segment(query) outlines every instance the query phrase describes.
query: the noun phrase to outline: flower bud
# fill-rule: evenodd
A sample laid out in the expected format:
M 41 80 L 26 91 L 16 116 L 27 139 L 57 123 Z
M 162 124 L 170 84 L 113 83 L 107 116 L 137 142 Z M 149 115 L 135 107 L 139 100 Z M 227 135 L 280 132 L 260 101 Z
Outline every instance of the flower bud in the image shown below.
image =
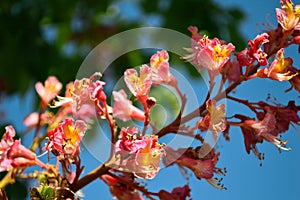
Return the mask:
M 293 43 L 296 44 L 300 45 L 300 35 L 298 35 L 293 38 Z

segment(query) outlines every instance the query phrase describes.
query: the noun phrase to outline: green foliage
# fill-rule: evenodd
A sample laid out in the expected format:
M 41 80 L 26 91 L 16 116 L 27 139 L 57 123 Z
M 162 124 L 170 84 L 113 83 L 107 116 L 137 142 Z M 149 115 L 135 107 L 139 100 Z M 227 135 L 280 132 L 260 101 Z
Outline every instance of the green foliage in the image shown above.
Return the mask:
M 0 34 L 0 90 L 4 91 L 9 94 L 18 92 L 25 93 L 30 85 L 38 81 L 44 81 L 48 75 L 56 75 L 64 84 L 75 79 L 77 70 L 89 51 L 99 43 L 110 36 L 122 31 L 141 26 L 152 25 L 150 19 L 155 18 L 151 21 L 156 25 L 176 30 L 188 34 L 187 27 L 191 25 L 199 26 L 199 30 L 205 30 L 213 36 L 226 35 L 224 39 L 240 45 L 236 49 L 241 49 L 245 44 L 238 28 L 244 17 L 243 13 L 236 8 L 224 9 L 211 0 L 189 0 L 183 1 L 179 0 L 147 1 L 113 1 L 105 0 L 100 3 L 93 1 L 76 0 L 71 3 L 63 1 L 42 0 L 36 1 L 18 0 L 6 1 L 0 2 Z M 123 68 L 130 66 L 131 62 L 140 59 L 139 53 L 135 53 L 134 57 L 124 58 L 122 64 Z M 122 6 L 126 8 L 127 3 L 136 10 L 137 14 L 135 18 L 126 17 L 129 10 L 122 12 Z
M 15 183 L 7 185 L 5 188 L 5 189 L 8 199 L 13 200 L 25 200 L 28 195 L 28 191 L 26 186 L 27 184 L 26 182 L 22 181 L 22 182 L 17 180 Z M 2 178 L 2 174 L 4 174 L 5 173 L 1 173 L 1 180 Z

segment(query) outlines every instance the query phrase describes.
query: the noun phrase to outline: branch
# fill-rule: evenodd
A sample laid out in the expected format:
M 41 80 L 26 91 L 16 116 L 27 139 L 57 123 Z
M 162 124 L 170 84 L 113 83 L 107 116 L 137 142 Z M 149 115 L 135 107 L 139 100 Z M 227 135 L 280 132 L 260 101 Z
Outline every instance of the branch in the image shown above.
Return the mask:
M 82 178 L 80 179 L 76 182 L 71 185 L 70 188 L 73 192 L 77 192 L 79 190 L 92 182 L 98 178 L 102 175 L 107 173 L 110 168 L 110 167 L 107 166 L 103 164 L 101 165 Z

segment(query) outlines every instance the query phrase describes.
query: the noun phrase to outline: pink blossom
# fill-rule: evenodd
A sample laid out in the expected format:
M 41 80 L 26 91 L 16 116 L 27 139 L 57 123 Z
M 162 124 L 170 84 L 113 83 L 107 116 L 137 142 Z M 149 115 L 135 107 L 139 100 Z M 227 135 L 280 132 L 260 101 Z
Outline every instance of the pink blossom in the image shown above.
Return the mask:
M 116 198 L 119 200 L 142 200 L 144 199 L 140 193 L 136 190 L 128 185 L 119 181 L 119 180 L 112 176 L 107 174 L 105 174 L 101 176 L 101 179 L 109 186 L 111 194 Z
M 208 100 L 206 103 L 206 108 L 208 112 L 208 114 L 199 121 L 197 123 L 197 128 L 203 131 L 211 130 L 216 133 L 221 132 L 225 130 L 227 126 L 226 124 L 225 113 L 225 105 L 223 104 L 216 106 L 216 101 L 214 100 Z
M 270 36 L 266 33 L 261 33 L 263 34 L 258 35 L 253 39 L 255 40 L 250 40 L 249 39 L 248 44 L 250 48 L 249 53 L 251 55 L 255 55 L 253 54 L 257 53 L 260 48 L 261 45 L 266 43 L 269 42 L 268 37 Z
M 49 76 L 45 82 L 44 85 L 40 82 L 37 82 L 35 85 L 36 90 L 41 99 L 45 106 L 46 105 L 47 105 L 51 100 L 57 96 L 60 91 L 62 87 L 61 81 L 60 83 L 57 78 L 53 76 Z
M 272 106 L 267 104 L 263 102 L 259 102 L 259 105 L 264 108 L 266 113 L 262 113 L 263 115 L 259 118 L 262 120 L 244 119 L 242 124 L 241 129 L 243 133 L 245 146 L 247 153 L 250 153 L 251 149 L 255 154 L 255 155 L 261 159 L 262 154 L 258 152 L 256 145 L 257 143 L 261 143 L 265 140 L 274 144 L 278 148 L 284 150 L 288 150 L 290 149 L 284 146 L 288 143 L 280 139 L 279 134 L 284 132 L 288 130 L 291 123 L 300 124 L 300 119 L 297 113 L 298 111 L 297 107 L 292 100 L 286 107 Z
M 255 59 L 251 56 L 249 55 L 249 51 L 246 47 L 245 49 L 238 53 L 237 54 L 237 59 L 239 62 L 240 66 L 248 66 L 252 65 L 255 61 Z
M 132 102 L 127 99 L 127 96 L 124 90 L 121 90 L 117 92 L 115 91 L 113 91 L 114 102 L 113 111 L 113 117 L 118 118 L 124 121 L 127 121 L 131 119 L 134 119 L 143 121 L 145 117 L 145 115 L 143 111 L 136 107 L 132 105 Z
M 138 149 L 143 148 L 146 146 L 146 141 L 137 138 L 141 138 L 138 128 L 132 126 L 126 128 L 122 127 L 119 137 L 119 139 L 116 143 L 116 152 L 122 151 L 126 151 L 130 153 L 137 153 Z
M 253 52 L 253 56 L 258 62 L 261 66 L 265 66 L 268 65 L 267 56 L 267 55 L 262 49 L 258 49 L 254 54 Z
M 164 83 L 167 84 L 174 86 L 177 85 L 177 80 L 170 74 L 169 69 L 169 64 L 168 59 L 169 61 L 169 56 L 167 52 L 165 50 L 161 50 L 155 54 L 150 58 L 150 65 L 152 72 L 152 81 L 153 85 L 159 85 Z
M 300 14 L 300 5 L 296 5 L 293 9 L 294 5 L 291 0 L 281 0 L 280 2 L 282 9 L 276 8 L 276 14 L 278 23 L 280 24 L 284 31 L 287 31 L 300 30 L 300 18 L 299 20 Z
M 148 98 L 148 94 L 149 94 L 152 83 L 152 71 L 150 67 L 146 65 L 142 65 L 142 67 L 140 67 L 140 76 L 138 76 L 138 74 L 136 70 L 134 69 L 127 69 L 124 74 L 125 77 L 124 78 L 126 84 L 128 88 L 135 97 L 136 97 L 145 105 Z
M 200 179 L 203 178 L 207 179 L 211 179 L 213 177 L 215 169 L 215 166 L 218 160 L 218 154 L 215 154 L 213 149 L 210 154 L 203 158 L 199 158 L 199 154 L 195 151 L 195 149 L 183 149 L 179 149 L 176 151 L 169 147 L 167 147 L 166 150 L 166 157 L 164 161 L 166 165 L 174 164 L 175 163 L 181 166 L 189 168 L 190 170 L 194 172 L 195 176 Z
M 190 158 L 187 157 L 183 157 L 176 162 L 176 163 L 184 166 L 188 168 L 193 171 L 196 177 L 200 179 L 201 178 L 210 179 L 213 177 L 214 173 L 214 169 L 215 165 L 213 161 L 211 160 L 197 160 Z
M 256 59 L 260 65 L 263 66 L 267 65 L 268 64 L 267 59 L 267 55 L 260 47 L 261 45 L 266 43 L 270 41 L 268 39 L 269 35 L 267 33 L 263 33 L 261 34 L 256 36 L 254 40 L 249 40 L 248 43 L 250 49 L 245 49 L 237 54 L 237 58 L 241 66 L 249 66 L 253 64 Z
M 110 186 L 113 185 L 117 185 L 119 182 L 119 180 L 112 176 L 107 174 L 103 174 L 101 177 L 101 178 L 106 184 Z
M 6 171 L 11 169 L 20 167 L 24 168 L 30 166 L 37 165 L 41 167 L 46 168 L 46 165 L 39 161 L 34 153 L 25 147 L 21 144 L 21 140 L 14 140 L 13 138 L 15 135 L 15 129 L 11 126 L 6 126 L 5 128 L 6 130 L 0 142 L 0 171 Z
M 74 113 L 73 114 L 74 118 L 81 120 L 82 120 L 87 123 L 92 123 L 93 121 L 93 117 L 96 116 L 96 109 L 90 104 L 84 104 L 82 105 L 81 105 L 79 109 Z
M 135 160 L 136 164 L 136 168 L 135 175 L 142 178 L 147 179 L 153 179 L 158 173 L 160 169 L 160 162 L 161 158 L 164 154 L 164 149 L 163 149 L 161 144 L 158 143 L 158 137 L 154 135 L 151 135 L 147 136 L 143 136 L 146 141 L 146 146 L 142 148 L 140 148 L 137 152 Z
M 164 190 L 160 190 L 158 194 L 160 195 L 158 195 L 160 199 L 161 200 L 186 200 L 187 197 L 190 197 L 190 191 L 191 191 L 188 185 L 186 185 L 182 187 L 177 187 L 173 189 L 171 193 L 168 192 Z
M 104 82 L 99 80 L 94 80 L 99 77 L 101 77 L 101 73 L 95 73 L 89 78 L 84 78 L 79 80 L 75 80 L 74 83 L 74 87 L 72 93 L 72 97 L 75 101 L 76 108 L 77 112 L 80 109 L 81 105 L 85 104 L 93 106 L 93 105 L 96 99 L 97 100 L 101 102 L 105 101 L 106 97 L 103 91 L 103 87 L 105 84 Z
M 224 74 L 227 79 L 231 82 L 237 81 L 241 76 L 242 74 L 242 70 L 240 65 L 237 59 L 234 59 L 232 62 L 228 61 L 223 68 L 222 73 L 223 74 Z
M 53 114 L 50 112 L 45 112 L 40 115 L 36 112 L 32 112 L 24 118 L 23 123 L 25 126 L 32 127 L 37 126 L 39 122 L 41 125 L 48 124 L 49 124 L 53 118 Z
M 104 82 L 99 80 L 95 80 L 96 78 L 101 77 L 101 73 L 95 73 L 89 78 L 84 78 L 79 80 L 75 80 L 74 83 L 69 83 L 66 90 L 65 97 L 57 97 L 58 101 L 55 101 L 53 107 L 71 107 L 70 114 L 74 114 L 76 118 L 81 119 L 87 122 L 91 121 L 91 119 L 95 114 L 97 112 L 103 115 L 106 110 L 103 110 L 102 107 L 106 105 L 106 96 L 103 90 Z M 99 105 L 98 111 L 95 106 L 96 104 Z
M 289 81 L 293 88 L 299 92 L 300 92 L 300 70 L 297 69 L 293 67 L 292 66 L 291 71 L 294 72 L 296 74 L 297 72 L 297 75 L 296 75 L 292 78 L 289 80 Z
M 289 129 L 289 125 L 293 123 L 296 124 L 300 125 L 300 118 L 297 113 L 298 111 L 298 109 L 294 101 L 290 101 L 287 106 L 284 107 L 280 106 L 275 106 L 267 105 L 266 103 L 260 102 L 260 103 L 264 108 L 267 111 L 272 112 L 275 117 L 276 121 L 275 128 L 272 133 L 274 135 L 278 135 L 278 133 L 282 133 L 288 130 Z
M 24 121 L 23 119 L 23 124 L 26 126 L 33 127 L 37 125 L 39 121 L 39 113 L 35 112 L 31 113 L 25 117 Z
M 130 127 L 126 128 L 122 128 L 119 138 L 115 145 L 116 153 L 121 155 L 123 157 L 121 165 L 125 167 L 128 170 L 132 170 L 138 177 L 146 179 L 150 179 L 154 178 L 160 169 L 159 165 L 161 158 L 164 154 L 164 150 L 161 144 L 158 143 L 158 136 L 154 135 L 147 135 L 141 136 L 139 130 L 135 127 Z
M 277 128 L 276 127 L 277 122 L 273 111 L 269 108 L 267 108 L 267 112 L 264 117 L 262 121 L 257 121 L 250 119 L 244 120 L 243 124 L 241 128 L 244 135 L 244 140 L 246 149 L 248 153 L 252 150 L 258 151 L 256 149 L 256 143 L 260 143 L 264 140 L 265 140 L 272 143 L 278 148 L 282 149 L 283 150 L 290 150 L 284 146 L 288 143 L 286 141 L 282 141 L 278 136 L 279 132 Z
M 227 44 L 227 45 L 220 41 L 219 39 L 215 38 L 211 40 L 207 36 L 203 36 L 203 38 L 199 39 L 197 42 L 198 46 L 193 47 L 193 49 L 188 51 L 190 51 L 194 52 L 192 54 L 184 57 L 186 59 L 198 66 L 199 70 L 203 69 L 201 68 L 206 68 L 209 72 L 211 77 L 213 77 L 219 74 L 222 68 L 227 62 L 230 59 L 231 53 L 235 48 L 231 43 Z
M 48 130 L 48 135 L 49 141 L 45 148 L 49 151 L 52 151 L 55 155 L 66 156 L 70 156 L 72 157 L 78 155 L 80 151 L 79 146 L 81 142 L 81 140 L 87 128 L 85 121 L 77 120 L 74 125 L 74 122 L 72 118 L 66 118 L 64 121 L 59 124 L 56 128 L 49 131 Z
M 284 50 L 283 48 L 278 51 L 276 56 L 277 58 L 272 63 L 270 67 L 262 69 L 257 70 L 257 73 L 254 75 L 252 77 L 269 78 L 273 80 L 284 81 L 292 79 L 293 77 L 297 75 L 297 73 L 293 73 L 289 70 L 292 66 L 293 61 L 290 57 L 286 58 L 284 58 Z
M 192 34 L 192 39 L 191 44 L 192 48 L 196 48 L 194 47 L 199 46 L 197 44 L 199 40 L 201 40 L 203 37 L 203 35 L 198 33 L 198 28 L 195 26 L 189 26 L 188 29 Z
M 214 174 L 217 174 L 224 175 L 227 171 L 216 167 L 220 153 L 215 153 L 215 151 L 212 147 L 211 150 L 208 154 L 203 157 L 200 158 L 200 154 L 199 149 L 201 150 L 201 146 L 195 149 L 191 148 L 174 150 L 170 147 L 166 147 L 165 149 L 166 151 L 166 155 L 163 159 L 164 164 L 168 166 L 169 165 L 177 164 L 180 167 L 185 167 L 191 170 L 198 179 L 204 178 L 205 179 L 211 184 L 215 187 L 219 189 L 226 189 L 222 186 L 224 185 L 219 185 L 219 183 L 217 179 L 213 178 Z
M 103 90 L 103 86 L 106 84 L 102 81 L 97 80 L 97 82 L 96 80 L 93 84 L 93 91 L 91 95 L 92 98 L 95 99 L 99 100 L 101 102 L 105 102 L 106 100 L 106 96 Z

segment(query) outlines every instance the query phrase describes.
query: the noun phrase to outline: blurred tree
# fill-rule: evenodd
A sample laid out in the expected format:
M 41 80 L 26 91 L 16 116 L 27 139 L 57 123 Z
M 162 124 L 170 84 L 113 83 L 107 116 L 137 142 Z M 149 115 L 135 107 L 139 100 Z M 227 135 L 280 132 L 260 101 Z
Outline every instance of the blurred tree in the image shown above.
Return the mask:
M 143 26 L 159 26 L 169 28 L 189 35 L 187 27 L 191 25 L 199 26 L 199 30 L 204 30 L 212 36 L 221 37 L 236 44 L 240 44 L 239 49 L 245 45 L 243 38 L 238 28 L 244 17 L 243 13 L 236 8 L 224 9 L 215 2 L 210 0 L 190 0 L 182 1 L 178 0 L 126 1 L 115 0 L 117 1 L 104 0 L 100 2 L 92 0 L 76 0 L 71 3 L 54 0 L 40 0 L 36 1 L 28 0 L 5 0 L 0 2 L 0 35 L 0 90 L 8 94 L 20 92 L 25 93 L 31 83 L 45 80 L 49 74 L 56 75 L 64 83 L 73 80 L 80 65 L 89 51 L 106 38 L 122 31 Z M 136 66 L 139 54 L 134 56 L 124 56 L 120 61 L 123 66 Z

